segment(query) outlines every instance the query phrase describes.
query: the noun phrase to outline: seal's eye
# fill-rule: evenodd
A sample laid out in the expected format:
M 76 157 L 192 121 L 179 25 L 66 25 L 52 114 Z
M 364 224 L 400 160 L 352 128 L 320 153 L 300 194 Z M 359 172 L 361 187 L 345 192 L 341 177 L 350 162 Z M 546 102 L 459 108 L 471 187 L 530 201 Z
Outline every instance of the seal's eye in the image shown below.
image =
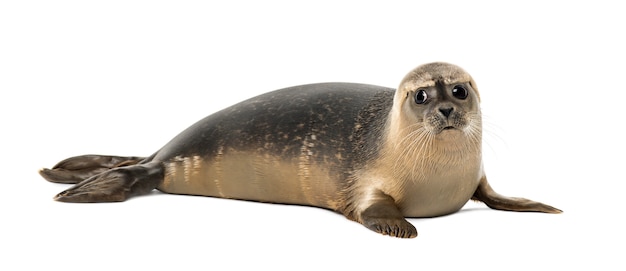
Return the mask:
M 462 100 L 467 98 L 468 94 L 468 91 L 462 86 L 460 85 L 456 85 L 452 90 L 452 94 L 455 98 L 460 99 Z
M 428 97 L 427 98 L 427 94 L 425 90 L 419 90 L 415 95 L 415 103 L 417 104 L 421 104 L 425 103 Z

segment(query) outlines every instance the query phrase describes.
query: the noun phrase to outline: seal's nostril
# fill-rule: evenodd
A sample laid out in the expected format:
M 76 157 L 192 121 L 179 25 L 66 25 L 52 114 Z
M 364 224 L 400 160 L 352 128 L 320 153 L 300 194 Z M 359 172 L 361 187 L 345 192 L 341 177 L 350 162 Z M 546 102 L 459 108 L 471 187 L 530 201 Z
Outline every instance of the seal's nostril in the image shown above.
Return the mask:
M 453 110 L 453 108 L 449 107 L 451 108 L 439 108 L 439 110 L 447 119 Z

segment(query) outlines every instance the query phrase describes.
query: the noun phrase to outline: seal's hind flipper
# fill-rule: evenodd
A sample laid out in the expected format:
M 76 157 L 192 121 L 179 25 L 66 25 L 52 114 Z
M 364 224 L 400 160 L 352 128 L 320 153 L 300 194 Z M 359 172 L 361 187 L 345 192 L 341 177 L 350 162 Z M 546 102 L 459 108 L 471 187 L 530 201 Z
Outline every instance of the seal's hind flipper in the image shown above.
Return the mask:
M 113 168 L 124 166 L 133 165 L 145 159 L 144 157 L 128 157 L 114 156 L 92 155 L 83 155 L 81 156 L 71 157 L 60 162 L 51 169 L 44 168 L 39 171 L 40 175 L 45 179 L 51 182 L 58 183 L 75 184 L 84 180 Z
M 55 198 L 55 200 L 66 202 L 114 202 L 123 201 L 132 196 L 146 194 L 150 192 L 154 189 L 163 181 L 164 175 L 164 170 L 162 164 L 157 162 L 150 162 L 152 163 L 134 165 L 116 168 L 106 171 L 99 175 L 93 176 L 58 194 Z

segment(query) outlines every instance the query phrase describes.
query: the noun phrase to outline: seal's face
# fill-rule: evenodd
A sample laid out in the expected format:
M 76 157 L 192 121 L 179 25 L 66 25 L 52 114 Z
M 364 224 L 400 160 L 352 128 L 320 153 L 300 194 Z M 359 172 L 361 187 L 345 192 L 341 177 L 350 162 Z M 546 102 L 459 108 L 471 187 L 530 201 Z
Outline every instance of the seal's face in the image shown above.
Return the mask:
M 435 86 L 423 87 L 408 92 L 408 98 L 405 104 L 407 108 L 417 119 L 422 121 L 425 128 L 433 134 L 438 134 L 448 130 L 457 130 L 462 131 L 468 128 L 472 116 L 472 112 L 476 112 L 475 99 L 470 98 L 470 93 L 474 96 L 472 86 L 468 83 L 457 83 L 453 85 L 445 85 L 435 81 Z
M 410 126 L 422 129 L 413 129 L 423 131 L 427 134 L 442 139 L 460 134 L 470 136 L 480 132 L 480 119 L 479 96 L 471 77 L 459 67 L 445 63 L 432 63 L 418 67 L 406 76 L 399 87 L 395 102 L 401 103 L 401 115 Z

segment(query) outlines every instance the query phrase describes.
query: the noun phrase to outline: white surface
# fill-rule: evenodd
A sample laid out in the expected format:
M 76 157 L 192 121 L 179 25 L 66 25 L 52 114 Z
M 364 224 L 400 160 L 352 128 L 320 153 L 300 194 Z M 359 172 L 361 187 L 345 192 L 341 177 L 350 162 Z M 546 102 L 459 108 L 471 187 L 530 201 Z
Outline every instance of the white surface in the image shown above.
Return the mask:
M 0 5 L 0 116 L 1 120 L 2 214 L 0 241 L 2 270 L 103 270 L 107 269 L 244 270 L 340 270 L 405 268 L 427 270 L 566 270 L 570 269 L 623 270 L 624 222 L 623 119 L 625 44 L 623 36 L 624 17 L 619 6 L 596 1 L 580 4 L 569 1 L 528 1 L 523 4 L 489 3 L 474 4 L 439 1 L 435 4 L 387 1 L 383 5 L 360 2 L 319 1 L 306 5 L 268 1 L 232 1 L 227 5 L 208 4 L 201 1 L 125 1 L 3 1 Z M 36 172 L 70 156 L 90 153 L 124 155 L 150 155 L 183 129 L 208 114 L 256 94 L 297 84 L 330 81 L 360 82 L 395 87 L 405 73 L 417 65 L 432 61 L 446 61 L 462 66 L 474 76 L 481 92 L 486 125 L 484 158 L 490 182 L 499 193 L 543 201 L 566 211 L 560 215 L 501 212 L 471 202 L 458 214 L 432 219 L 411 219 L 420 233 L 416 239 L 404 240 L 380 236 L 332 212 L 314 208 L 162 194 L 135 198 L 120 204 L 66 204 L 53 201 L 51 197 L 68 186 L 47 183 Z

